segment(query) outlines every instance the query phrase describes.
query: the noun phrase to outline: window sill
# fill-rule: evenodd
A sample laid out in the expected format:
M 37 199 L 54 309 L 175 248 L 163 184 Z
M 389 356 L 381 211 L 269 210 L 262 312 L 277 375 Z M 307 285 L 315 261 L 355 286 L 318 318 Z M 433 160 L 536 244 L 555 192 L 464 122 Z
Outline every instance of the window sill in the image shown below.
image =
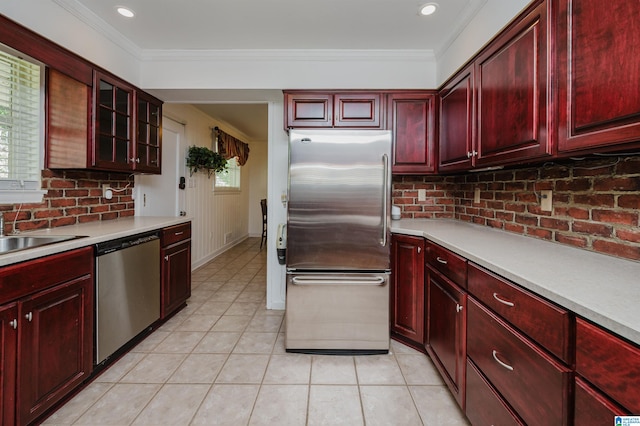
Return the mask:
M 0 190 L 0 204 L 9 204 L 32 203 L 38 203 L 42 202 L 44 195 L 48 192 L 45 190 Z

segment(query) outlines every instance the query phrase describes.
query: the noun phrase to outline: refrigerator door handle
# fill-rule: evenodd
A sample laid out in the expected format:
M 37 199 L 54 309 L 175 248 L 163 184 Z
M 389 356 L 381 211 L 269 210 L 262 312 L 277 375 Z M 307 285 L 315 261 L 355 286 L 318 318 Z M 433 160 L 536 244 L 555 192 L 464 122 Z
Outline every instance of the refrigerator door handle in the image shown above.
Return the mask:
M 376 277 L 351 279 L 345 278 L 317 277 L 307 277 L 297 276 L 292 278 L 291 283 L 297 285 L 362 285 L 381 286 L 387 282 L 384 277 Z
M 387 225 L 388 193 L 388 173 L 389 163 L 387 154 L 382 154 L 383 166 L 383 189 L 382 193 L 383 197 L 382 218 L 383 227 L 382 232 L 382 239 L 380 243 L 383 247 L 387 245 Z

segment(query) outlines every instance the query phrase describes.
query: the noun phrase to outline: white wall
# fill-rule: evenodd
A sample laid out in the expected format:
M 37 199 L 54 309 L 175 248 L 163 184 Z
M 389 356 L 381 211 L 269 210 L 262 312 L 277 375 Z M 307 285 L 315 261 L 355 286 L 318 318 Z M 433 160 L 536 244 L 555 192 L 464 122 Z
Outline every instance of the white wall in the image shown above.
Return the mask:
M 192 266 L 196 268 L 248 236 L 248 226 L 251 162 L 242 168 L 241 192 L 225 193 L 213 191 L 214 178 L 208 178 L 207 173 L 196 173 L 192 176 L 187 176 L 187 187 L 185 191 L 185 208 L 187 215 L 192 218 Z M 170 103 L 163 106 L 163 115 L 185 124 L 185 148 L 192 145 L 212 147 L 211 132 L 212 127 L 223 125 L 191 105 Z M 223 129 L 228 133 L 241 139 L 243 135 L 239 134 L 236 130 L 225 125 Z M 225 242 L 225 235 L 230 233 L 232 237 Z
M 442 53 L 437 56 L 437 75 L 435 87 L 439 86 L 451 76 L 467 61 L 473 56 L 492 38 L 527 6 L 532 0 L 488 0 L 485 4 L 453 42 Z
M 249 142 L 250 154 L 247 164 L 250 168 L 249 177 L 249 222 L 248 231 L 250 236 L 261 236 L 262 232 L 262 216 L 260 206 L 260 200 L 267 198 L 268 190 L 268 141 Z

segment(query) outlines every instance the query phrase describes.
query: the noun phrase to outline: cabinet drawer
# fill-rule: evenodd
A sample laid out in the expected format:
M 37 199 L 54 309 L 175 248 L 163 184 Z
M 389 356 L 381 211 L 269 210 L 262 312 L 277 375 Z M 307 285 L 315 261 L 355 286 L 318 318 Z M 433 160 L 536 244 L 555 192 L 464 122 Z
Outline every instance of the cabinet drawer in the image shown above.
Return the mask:
M 468 301 L 468 314 L 467 352 L 469 357 L 522 419 L 527 425 L 566 425 L 568 421 L 568 400 L 571 371 L 548 355 L 470 297 Z
M 512 284 L 500 277 L 480 268 L 473 264 L 469 264 L 468 271 L 468 291 L 499 315 L 566 363 L 571 365 L 570 343 L 570 334 L 571 314 L 567 311 L 554 305 L 531 293 Z
M 5 303 L 70 280 L 79 277 L 92 274 L 94 270 L 93 247 L 85 247 L 78 249 L 52 255 L 0 268 L 0 304 Z
M 466 415 L 472 425 L 486 425 L 503 426 L 522 425 L 522 423 L 506 404 L 489 383 L 484 378 L 472 361 L 467 358 L 466 381 Z
M 629 343 L 579 318 L 576 321 L 576 371 L 590 382 L 631 412 L 640 413 L 640 348 Z
M 453 282 L 466 289 L 467 287 L 467 260 L 461 257 L 447 249 L 437 245 L 431 242 L 427 241 L 425 245 L 426 247 L 426 262 L 431 265 L 442 273 Z
M 590 386 L 579 378 L 575 379 L 575 408 L 574 425 L 586 425 L 590 424 L 597 425 L 613 424 L 614 415 L 628 415 L 629 413 L 610 400 L 605 396 Z
M 191 226 L 190 222 L 185 224 L 181 224 L 169 227 L 163 229 L 161 235 L 161 246 L 165 247 L 172 244 L 182 240 L 189 239 L 191 236 Z

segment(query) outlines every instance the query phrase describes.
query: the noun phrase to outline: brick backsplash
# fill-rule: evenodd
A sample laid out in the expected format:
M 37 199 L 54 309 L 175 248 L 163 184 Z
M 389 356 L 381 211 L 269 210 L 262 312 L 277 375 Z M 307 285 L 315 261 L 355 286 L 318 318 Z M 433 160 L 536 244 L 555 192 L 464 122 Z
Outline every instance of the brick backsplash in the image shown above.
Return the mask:
M 5 233 L 14 232 L 14 222 L 18 231 L 23 231 L 68 225 L 103 220 L 109 220 L 134 215 L 134 202 L 132 197 L 133 177 L 127 174 L 86 171 L 63 171 L 43 170 L 42 175 L 42 188 L 47 191 L 42 202 L 37 204 L 9 205 L 0 206 L 5 218 Z M 108 184 L 115 189 L 122 189 L 122 191 L 114 191 L 113 199 L 109 200 L 102 197 L 102 184 Z
M 640 157 L 623 156 L 568 161 L 559 163 L 547 163 L 542 166 L 446 176 L 394 176 L 393 187 L 393 204 L 400 206 L 403 218 L 452 218 L 577 247 L 629 259 L 640 260 Z M 552 212 L 541 211 L 539 199 L 541 190 L 553 190 Z M 418 189 L 426 189 L 426 201 L 418 201 Z M 474 188 L 480 188 L 480 203 L 474 203 Z

